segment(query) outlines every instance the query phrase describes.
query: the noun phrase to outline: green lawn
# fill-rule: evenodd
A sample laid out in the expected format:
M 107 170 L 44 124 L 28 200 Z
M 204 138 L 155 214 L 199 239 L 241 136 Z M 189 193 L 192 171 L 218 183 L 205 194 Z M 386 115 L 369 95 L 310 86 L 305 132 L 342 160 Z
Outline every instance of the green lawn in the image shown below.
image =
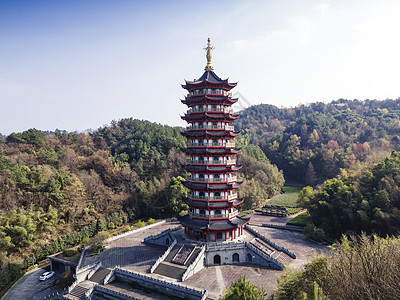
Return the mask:
M 305 226 L 311 223 L 311 218 L 308 212 L 305 212 L 300 214 L 288 222 L 287 223 L 288 225 Z
M 303 185 L 293 182 L 286 182 L 284 187 L 282 188 L 284 192 L 283 194 L 274 197 L 268 200 L 267 200 L 266 204 L 272 206 L 277 206 L 289 208 L 297 208 L 298 206 L 297 201 L 299 192 L 303 187 Z

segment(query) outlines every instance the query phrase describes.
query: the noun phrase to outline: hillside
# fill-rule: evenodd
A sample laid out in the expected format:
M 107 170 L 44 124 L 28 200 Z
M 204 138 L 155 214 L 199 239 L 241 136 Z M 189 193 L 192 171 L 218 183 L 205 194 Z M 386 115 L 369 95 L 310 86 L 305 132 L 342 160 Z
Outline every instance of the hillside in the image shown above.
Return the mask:
M 133 119 L 123 119 L 90 133 L 67 133 L 63 132 L 45 133 L 32 129 L 19 133 L 14 133 L 0 139 L 0 271 L 0 289 L 17 275 L 20 268 L 26 268 L 48 255 L 84 241 L 100 231 L 113 229 L 135 220 L 141 219 L 174 217 L 179 213 L 186 210 L 186 206 L 181 200 L 187 193 L 181 182 L 186 175 L 182 167 L 185 162 L 185 157 L 181 150 L 186 144 L 185 138 L 181 136 L 181 129 Z M 280 192 L 284 182 L 283 175 L 276 166 L 272 165 L 258 146 L 243 144 L 243 153 L 238 158 L 243 165 L 241 176 L 245 182 L 239 193 L 245 200 L 242 209 L 256 208 L 264 200 Z
M 355 171 L 380 161 L 393 150 L 398 150 L 400 146 L 400 99 L 380 101 L 374 100 L 347 100 L 341 99 L 327 103 L 313 103 L 309 105 L 300 105 L 293 108 L 279 108 L 275 106 L 264 104 L 252 106 L 243 111 L 240 118 L 236 122 L 236 127 L 247 138 L 248 142 L 260 146 L 272 163 L 282 169 L 286 177 L 311 185 L 321 183 L 325 180 L 336 176 L 341 168 Z

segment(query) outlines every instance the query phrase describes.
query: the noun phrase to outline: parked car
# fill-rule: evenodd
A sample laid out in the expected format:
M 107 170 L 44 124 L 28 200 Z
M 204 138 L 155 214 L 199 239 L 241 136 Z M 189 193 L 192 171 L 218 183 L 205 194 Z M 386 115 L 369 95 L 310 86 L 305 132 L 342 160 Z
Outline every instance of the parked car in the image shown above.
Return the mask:
M 48 279 L 52 277 L 55 273 L 54 271 L 48 271 L 50 272 L 46 272 L 42 274 L 39 278 L 40 281 L 43 281 Z

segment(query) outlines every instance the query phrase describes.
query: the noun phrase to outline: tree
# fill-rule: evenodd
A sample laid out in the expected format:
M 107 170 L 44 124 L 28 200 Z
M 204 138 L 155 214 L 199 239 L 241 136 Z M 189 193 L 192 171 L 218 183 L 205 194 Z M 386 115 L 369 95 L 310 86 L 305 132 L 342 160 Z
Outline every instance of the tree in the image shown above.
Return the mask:
M 245 276 L 241 276 L 238 280 L 233 283 L 229 288 L 229 290 L 225 290 L 224 294 L 220 300 L 257 300 L 264 299 L 267 295 L 263 288 L 258 288 L 248 280 L 247 281 Z
M 316 174 L 314 168 L 314 167 L 311 161 L 310 161 L 308 165 L 307 170 L 305 176 L 305 183 L 310 186 L 314 186 L 316 182 Z

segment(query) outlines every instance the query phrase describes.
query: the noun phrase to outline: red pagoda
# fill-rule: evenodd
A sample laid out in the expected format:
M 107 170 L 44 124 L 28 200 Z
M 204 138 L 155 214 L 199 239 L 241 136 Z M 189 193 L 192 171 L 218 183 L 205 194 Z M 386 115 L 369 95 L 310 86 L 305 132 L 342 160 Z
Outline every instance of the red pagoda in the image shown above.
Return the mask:
M 244 225 L 250 220 L 239 217 L 237 207 L 244 201 L 237 198 L 237 189 L 242 183 L 237 181 L 236 173 L 241 167 L 236 165 L 236 155 L 241 150 L 235 148 L 234 138 L 240 134 L 235 132 L 232 122 L 239 117 L 230 107 L 239 99 L 233 99 L 230 90 L 235 87 L 238 83 L 229 83 L 227 79 L 223 80 L 214 73 L 211 64 L 211 44 L 208 38 L 207 55 L 207 63 L 204 74 L 198 79 L 193 81 L 187 81 L 182 87 L 189 92 L 182 102 L 190 108 L 182 118 L 190 124 L 183 134 L 188 140 L 187 147 L 184 151 L 189 159 L 184 167 L 191 175 L 184 184 L 190 191 L 185 201 L 189 207 L 189 214 L 180 219 L 188 238 L 210 242 L 233 240 L 242 235 Z

